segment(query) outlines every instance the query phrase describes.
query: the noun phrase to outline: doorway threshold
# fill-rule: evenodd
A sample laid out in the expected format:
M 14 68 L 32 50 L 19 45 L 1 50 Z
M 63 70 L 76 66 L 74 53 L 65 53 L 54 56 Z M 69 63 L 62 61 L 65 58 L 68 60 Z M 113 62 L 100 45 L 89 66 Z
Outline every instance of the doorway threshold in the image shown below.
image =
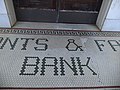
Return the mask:
M 19 22 L 19 21 L 11 28 L 20 28 L 35 29 L 52 29 L 61 30 L 59 29 L 64 30 L 76 30 L 85 31 L 83 30 L 88 31 L 100 31 L 96 25 L 92 24 L 73 24 L 59 23 L 48 23 L 34 22 Z

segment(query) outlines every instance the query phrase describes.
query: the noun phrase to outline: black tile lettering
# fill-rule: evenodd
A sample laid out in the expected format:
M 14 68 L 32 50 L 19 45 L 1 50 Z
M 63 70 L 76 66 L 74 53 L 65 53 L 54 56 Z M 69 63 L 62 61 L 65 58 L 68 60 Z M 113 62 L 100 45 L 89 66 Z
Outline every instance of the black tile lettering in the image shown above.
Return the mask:
M 74 39 L 70 39 L 69 38 L 68 43 L 66 47 L 67 50 L 70 51 L 77 51 L 79 48 L 81 52 L 82 50 L 83 52 L 82 46 L 80 46 L 76 44 Z
M 81 74 L 79 75 L 84 75 L 83 67 L 87 67 L 93 74 L 93 75 L 97 75 L 97 73 L 96 72 L 92 70 L 90 66 L 88 66 L 89 63 L 91 58 L 89 57 L 87 57 L 88 60 L 86 64 L 85 65 L 81 64 L 81 61 L 79 57 L 77 57 L 77 60 L 80 71 Z
M 108 40 L 108 42 L 113 50 L 113 51 L 117 52 L 117 49 L 114 47 L 120 47 L 120 43 L 118 41 L 114 40 Z M 112 44 L 115 43 L 117 44 Z
M 0 49 L 3 49 L 4 47 L 7 43 L 8 41 L 11 47 L 10 50 L 14 50 L 15 47 L 19 38 L 16 38 L 12 44 L 12 42 L 10 38 L 8 37 L 3 41 L 3 39 L 4 38 L 0 38 L 0 42 L 1 44 L 2 40 L 3 42 L 1 46 L 0 45 Z
M 34 40 L 34 38 L 21 38 L 21 40 L 25 40 L 25 42 L 22 46 L 24 47 L 20 50 L 28 50 L 26 48 L 28 44 L 28 43 L 30 40 Z
M 106 43 L 105 42 L 105 40 L 94 40 L 98 47 L 100 51 L 103 51 L 103 48 L 101 48 L 105 46 L 104 45 L 102 42 Z M 101 43 L 100 44 L 100 42 L 101 42 Z
M 65 72 L 64 63 L 67 64 L 68 67 L 73 71 L 74 75 L 78 75 L 77 70 L 75 63 L 74 57 L 71 57 L 72 65 L 72 67 L 65 59 L 64 61 L 63 57 L 60 57 L 60 63 L 61 69 L 60 67 L 61 71 L 60 70 L 61 74 L 61 75 L 65 75 Z
M 58 60 L 55 58 L 57 57 L 46 57 L 42 59 L 42 63 L 41 74 L 39 75 L 45 75 L 45 71 L 46 67 L 54 67 L 54 74 L 55 76 L 58 75 L 58 66 L 57 68 Z M 47 60 L 54 60 L 54 64 L 50 65 L 52 64 L 46 64 Z
M 25 57 L 23 64 L 21 69 L 23 70 L 21 70 L 19 75 L 36 75 L 38 71 L 39 67 L 38 66 L 40 60 L 39 57 Z M 27 67 L 34 67 L 35 70 L 33 71 L 35 72 L 27 73 L 25 71 Z M 32 58 L 33 59 L 35 59 L 35 63 L 37 64 L 28 64 L 28 60 Z
M 40 46 L 43 46 L 43 48 L 34 47 L 35 50 L 38 51 L 46 51 L 48 49 L 48 45 L 46 43 L 42 43 L 44 40 L 44 42 L 48 42 L 48 40 L 46 39 L 40 39 L 40 38 L 36 40 L 36 44 Z

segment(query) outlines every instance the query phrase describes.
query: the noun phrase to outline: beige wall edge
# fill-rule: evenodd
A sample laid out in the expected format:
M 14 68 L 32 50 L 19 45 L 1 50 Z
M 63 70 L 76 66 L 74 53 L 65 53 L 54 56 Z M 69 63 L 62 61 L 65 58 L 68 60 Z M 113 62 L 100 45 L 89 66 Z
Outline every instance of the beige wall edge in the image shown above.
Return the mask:
M 10 28 L 14 25 L 16 21 L 16 17 L 14 9 L 13 2 L 12 0 L 0 0 L 0 12 L 1 10 L 0 15 L 0 27 L 3 28 Z

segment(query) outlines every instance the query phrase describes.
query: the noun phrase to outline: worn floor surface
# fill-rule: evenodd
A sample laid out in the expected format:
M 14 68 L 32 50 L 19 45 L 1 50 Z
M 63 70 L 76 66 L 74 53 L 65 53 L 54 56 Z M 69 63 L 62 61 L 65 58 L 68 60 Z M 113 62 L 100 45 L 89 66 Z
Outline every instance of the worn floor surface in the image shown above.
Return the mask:
M 120 88 L 120 36 L 120 32 L 87 32 L 60 30 L 34 30 L 28 29 L 30 30 L 24 29 L 0 29 L 0 88 L 35 88 L 78 88 L 76 89 L 85 88 L 104 88 L 102 87 L 109 88 Z

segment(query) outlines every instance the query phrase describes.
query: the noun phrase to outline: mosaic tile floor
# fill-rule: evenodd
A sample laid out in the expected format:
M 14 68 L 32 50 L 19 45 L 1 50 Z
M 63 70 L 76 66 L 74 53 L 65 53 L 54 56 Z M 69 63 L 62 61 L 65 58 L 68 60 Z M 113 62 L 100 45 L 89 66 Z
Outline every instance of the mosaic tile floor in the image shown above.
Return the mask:
M 0 88 L 55 88 L 95 88 L 104 88 L 102 87 L 111 88 L 120 88 L 120 53 L 120 32 L 87 32 L 60 30 L 33 30 L 10 29 L 0 29 Z

